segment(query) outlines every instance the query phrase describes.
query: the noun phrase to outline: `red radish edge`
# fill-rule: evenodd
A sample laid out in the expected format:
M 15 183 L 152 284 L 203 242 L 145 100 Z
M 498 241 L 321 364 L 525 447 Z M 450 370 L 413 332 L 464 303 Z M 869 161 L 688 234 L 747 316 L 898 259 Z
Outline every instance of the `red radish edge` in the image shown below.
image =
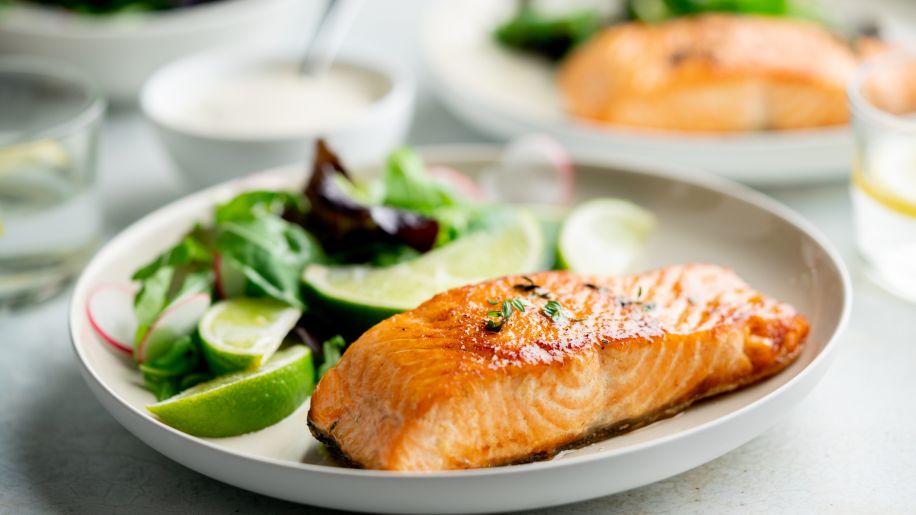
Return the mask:
M 506 159 L 506 155 L 520 147 L 529 146 L 539 146 L 545 148 L 551 156 L 559 177 L 562 189 L 560 203 L 566 205 L 571 202 L 574 190 L 575 172 L 572 157 L 564 146 L 551 136 L 539 133 L 533 133 L 516 138 L 510 141 L 503 151 L 502 159 Z
M 133 355 L 133 347 L 119 341 L 104 331 L 98 321 L 93 314 L 91 309 L 93 297 L 101 291 L 107 289 L 117 289 L 122 291 L 128 296 L 132 298 L 136 292 L 136 288 L 129 284 L 117 283 L 104 283 L 98 285 L 91 290 L 87 297 L 86 306 L 86 314 L 90 325 L 95 333 L 106 343 L 114 349 L 129 355 Z
M 446 183 L 473 200 L 482 200 L 484 196 L 482 191 L 475 181 L 463 173 L 453 168 L 442 165 L 431 165 L 427 170 L 431 176 Z
M 562 144 L 550 137 L 545 137 L 544 142 L 550 146 L 557 159 L 557 168 L 560 172 L 560 175 L 563 186 L 563 194 L 561 200 L 561 204 L 569 204 L 573 197 L 575 178 L 575 171 L 571 156 Z
M 191 302 L 205 299 L 207 302 L 207 307 L 209 307 L 211 299 L 209 293 L 200 293 L 192 294 L 182 298 L 177 302 L 170 306 L 164 311 L 160 315 L 152 324 L 137 347 L 137 351 L 136 360 L 138 364 L 143 363 L 146 357 L 145 354 L 146 346 L 151 336 L 164 319 L 176 310 L 180 309 Z

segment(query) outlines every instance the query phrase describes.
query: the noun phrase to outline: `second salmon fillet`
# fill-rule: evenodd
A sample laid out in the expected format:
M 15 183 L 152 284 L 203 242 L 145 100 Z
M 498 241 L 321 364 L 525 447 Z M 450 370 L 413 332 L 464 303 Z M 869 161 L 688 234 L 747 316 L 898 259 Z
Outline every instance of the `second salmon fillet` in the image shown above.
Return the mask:
M 436 296 L 414 310 L 391 317 L 369 330 L 348 349 L 339 363 L 322 378 L 312 398 L 308 421 L 313 434 L 357 466 L 375 469 L 425 471 L 483 467 L 547 458 L 566 448 L 630 429 L 679 412 L 696 400 L 739 388 L 782 370 L 799 354 L 808 331 L 807 321 L 790 306 L 757 293 L 729 269 L 711 265 L 680 265 L 624 278 L 587 277 L 565 272 L 544 272 L 527 276 L 512 276 L 451 290 Z M 501 311 L 503 300 L 521 306 L 505 319 L 491 312 Z

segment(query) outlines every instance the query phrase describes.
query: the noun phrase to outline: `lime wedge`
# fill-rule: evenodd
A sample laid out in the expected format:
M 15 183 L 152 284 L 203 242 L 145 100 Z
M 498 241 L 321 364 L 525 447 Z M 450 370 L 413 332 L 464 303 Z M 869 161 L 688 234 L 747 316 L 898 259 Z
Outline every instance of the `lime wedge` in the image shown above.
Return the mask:
M 202 342 L 203 353 L 212 370 L 219 374 L 243 370 L 253 370 L 263 365 L 277 349 L 300 317 L 301 311 L 276 300 L 264 298 L 236 298 L 219 302 L 210 307 L 201 319 L 198 327 Z
M 435 294 L 451 288 L 504 275 L 529 272 L 543 268 L 545 260 L 544 236 L 536 219 L 526 211 L 517 211 L 512 213 L 504 223 L 493 229 L 475 232 L 409 261 L 386 267 L 309 265 L 303 275 L 306 297 L 314 301 L 331 314 L 347 321 L 350 332 L 356 333 L 392 315 L 415 307 Z
M 259 370 L 225 375 L 197 385 L 161 402 L 146 407 L 165 423 L 179 430 L 196 436 L 215 437 L 227 437 L 255 431 L 272 425 L 291 414 L 311 393 L 314 383 L 314 372 L 311 353 L 305 346 L 297 345 L 278 352 Z
M 652 213 L 628 201 L 617 199 L 598 199 L 581 204 L 570 213 L 560 229 L 558 256 L 560 266 L 581 273 L 601 275 L 611 275 L 620 274 L 628 271 L 644 246 L 655 226 L 655 218 Z

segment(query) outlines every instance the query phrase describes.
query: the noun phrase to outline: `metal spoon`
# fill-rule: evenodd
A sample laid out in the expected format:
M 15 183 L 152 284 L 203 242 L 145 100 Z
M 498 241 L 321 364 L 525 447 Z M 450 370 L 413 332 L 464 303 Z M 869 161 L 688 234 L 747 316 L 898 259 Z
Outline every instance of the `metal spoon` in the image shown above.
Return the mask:
M 308 44 L 299 70 L 305 75 L 318 76 L 324 73 L 334 60 L 346 35 L 353 23 L 362 6 L 364 0 L 328 0 L 320 17 L 316 28 Z

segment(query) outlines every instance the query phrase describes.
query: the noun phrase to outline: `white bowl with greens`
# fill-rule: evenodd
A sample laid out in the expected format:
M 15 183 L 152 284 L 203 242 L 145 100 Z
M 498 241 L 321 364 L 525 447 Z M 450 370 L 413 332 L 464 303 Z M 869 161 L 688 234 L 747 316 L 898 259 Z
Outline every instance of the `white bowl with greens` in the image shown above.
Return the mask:
M 155 69 L 184 55 L 227 44 L 275 44 L 281 46 L 305 41 L 321 3 L 296 0 L 269 0 L 149 1 L 145 0 L 77 1 L 40 0 L 29 1 L 0 2 L 0 54 L 30 55 L 63 61 L 80 68 L 95 79 L 110 98 L 124 102 L 134 101 L 143 83 Z M 67 3 L 68 9 L 60 8 Z

